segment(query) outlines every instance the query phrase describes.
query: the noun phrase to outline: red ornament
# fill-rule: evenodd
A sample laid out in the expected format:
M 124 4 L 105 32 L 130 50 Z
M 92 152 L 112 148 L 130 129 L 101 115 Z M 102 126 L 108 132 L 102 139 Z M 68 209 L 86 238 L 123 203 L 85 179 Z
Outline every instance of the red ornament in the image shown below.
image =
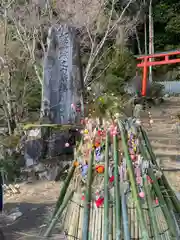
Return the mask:
M 114 176 L 111 176 L 109 179 L 110 182 L 113 182 L 114 180 Z
M 159 203 L 158 198 L 155 199 L 155 204 L 158 205 Z
M 132 161 L 136 161 L 136 155 L 132 154 L 130 156 Z
M 102 206 L 104 202 L 104 198 L 102 197 L 100 197 L 95 201 L 96 207 L 101 207 Z
M 102 131 L 100 130 L 97 131 L 98 136 L 101 136 L 102 135 Z
M 83 195 L 81 199 L 84 200 L 85 200 L 85 195 Z
M 153 182 L 153 181 L 148 175 L 147 178 L 148 182 L 152 184 Z

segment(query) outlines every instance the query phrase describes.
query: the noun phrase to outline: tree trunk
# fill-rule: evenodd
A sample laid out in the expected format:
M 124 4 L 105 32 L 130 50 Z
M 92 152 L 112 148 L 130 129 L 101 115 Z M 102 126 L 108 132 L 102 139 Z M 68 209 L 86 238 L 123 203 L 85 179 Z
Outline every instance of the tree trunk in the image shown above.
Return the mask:
M 137 26 L 135 29 L 136 38 L 137 42 L 138 50 L 139 55 L 142 55 L 141 46 L 139 37 L 137 29 Z

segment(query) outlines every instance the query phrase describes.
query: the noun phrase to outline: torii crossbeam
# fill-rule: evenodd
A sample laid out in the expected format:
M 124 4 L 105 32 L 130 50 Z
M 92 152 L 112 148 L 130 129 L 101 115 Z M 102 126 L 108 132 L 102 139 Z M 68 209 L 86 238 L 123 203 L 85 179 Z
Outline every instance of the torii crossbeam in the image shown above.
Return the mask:
M 138 61 L 141 61 L 141 63 L 138 63 L 136 67 L 143 68 L 143 72 L 142 89 L 142 96 L 146 96 L 147 79 L 148 75 L 148 71 L 150 66 L 154 66 L 170 64 L 180 63 L 180 50 L 177 50 L 173 51 L 161 53 L 154 54 L 150 55 L 146 55 L 138 57 L 137 58 Z M 173 55 L 174 59 L 170 59 Z

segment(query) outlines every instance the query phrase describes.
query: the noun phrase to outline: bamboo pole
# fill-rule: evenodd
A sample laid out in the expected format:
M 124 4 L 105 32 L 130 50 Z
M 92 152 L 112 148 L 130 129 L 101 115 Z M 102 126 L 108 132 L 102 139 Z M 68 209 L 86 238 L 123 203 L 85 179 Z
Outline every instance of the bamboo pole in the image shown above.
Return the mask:
M 94 150 L 91 151 L 90 160 L 88 166 L 88 172 L 87 187 L 85 197 L 84 211 L 83 224 L 83 228 L 82 239 L 84 240 L 88 240 L 89 230 L 89 221 L 90 209 L 91 193 L 92 176 L 92 171 L 94 156 Z
M 140 130 L 145 144 L 144 144 L 142 148 L 144 153 L 146 154 L 145 149 L 144 151 L 144 147 L 147 147 L 148 152 L 151 160 L 154 165 L 159 168 L 157 163 L 155 154 L 154 154 L 149 140 L 145 131 L 140 127 Z M 162 177 L 162 181 L 168 191 L 168 192 L 171 197 L 171 199 L 178 214 L 179 212 L 180 214 L 180 202 L 172 189 L 169 184 L 166 178 L 163 173 Z M 147 155 L 146 156 L 147 158 Z
M 94 209 L 94 205 L 93 208 L 93 213 L 92 226 L 92 235 L 94 239 L 95 234 L 95 230 L 96 216 L 96 210 Z
M 148 170 L 148 174 L 153 181 L 152 185 L 153 185 L 154 190 L 159 200 L 161 207 L 162 210 L 167 222 L 172 236 L 175 237 L 177 236 L 177 232 L 176 231 L 174 219 L 172 218 L 168 208 L 166 204 L 162 194 L 161 192 L 155 176 L 154 175 L 153 170 L 149 168 Z
M 66 197 L 63 202 L 61 206 L 59 208 L 52 220 L 49 225 L 45 233 L 44 232 L 44 237 L 48 237 L 52 231 L 59 218 L 63 212 L 67 205 L 69 201 L 72 197 L 74 193 L 74 191 L 71 191 Z
M 112 208 L 113 214 L 113 235 L 112 233 L 113 237 L 113 240 L 116 240 L 116 224 L 115 211 L 115 202 L 113 205 L 113 210 Z M 114 195 L 115 195 L 115 194 L 114 193 Z
M 96 211 L 96 217 L 95 230 L 94 239 L 97 240 L 98 240 L 98 230 L 99 216 L 99 211 L 97 207 L 95 211 Z
M 169 184 L 169 183 L 164 175 L 162 175 L 162 179 L 163 183 L 165 186 L 168 192 L 168 193 L 170 196 L 174 206 L 178 214 L 180 214 L 180 202 L 172 189 Z
M 98 235 L 97 240 L 101 240 L 101 233 L 102 221 L 101 208 L 102 207 L 98 208 L 99 215 L 98 226 Z
M 122 214 L 123 224 L 122 222 L 124 232 L 121 234 L 123 235 L 122 238 L 126 240 L 130 240 L 129 224 L 128 219 L 128 215 L 127 202 L 126 193 L 123 185 L 124 183 L 124 179 L 125 181 L 126 176 L 124 176 L 124 169 L 126 172 L 126 165 L 125 163 L 121 165 L 120 180 L 121 178 L 120 182 L 121 186 L 121 204 Z
M 104 235 L 105 231 L 104 226 L 104 208 L 102 208 L 102 225 L 101 236 L 102 234 L 101 239 L 104 239 Z M 109 237 L 106 239 L 109 240 Z M 108 208 L 108 212 L 109 214 L 109 210 Z M 109 233 L 109 232 L 108 231 L 108 233 Z
M 173 202 L 172 202 L 170 197 L 167 191 L 167 190 L 164 185 L 162 181 L 162 179 L 159 180 L 159 181 L 161 184 L 161 191 L 165 201 L 172 217 L 174 220 L 176 227 L 177 233 L 178 231 L 178 236 L 180 236 L 180 228 L 179 228 L 177 220 L 174 213 L 174 207 Z
M 114 207 L 110 206 L 109 211 L 109 236 L 108 240 L 112 240 L 113 238 L 113 208 Z
M 109 137 L 107 132 L 106 136 L 106 140 L 105 155 L 105 165 L 104 182 L 104 231 L 104 240 L 108 240 L 109 238 L 109 188 L 108 190 L 109 184 L 109 175 L 108 171 L 109 165 Z
M 76 219 L 76 206 L 74 205 L 77 205 L 73 202 L 71 202 L 72 208 L 72 213 L 70 218 L 70 222 L 68 232 L 69 238 L 68 236 L 69 240 L 73 240 L 75 226 L 77 222 Z
M 144 187 L 145 193 L 147 204 L 149 211 L 149 217 L 152 228 L 152 235 L 154 236 L 154 240 L 159 240 L 159 234 L 157 226 L 156 218 L 155 218 L 153 206 L 151 197 L 150 190 L 149 186 L 147 182 L 147 175 L 144 175 L 143 177 Z
M 146 146 L 148 151 L 150 158 L 151 156 L 151 160 L 154 165 L 158 167 L 158 165 L 156 161 L 156 157 L 153 151 L 149 140 L 146 133 L 142 128 L 140 125 L 140 130 L 145 144 L 145 148 Z
M 81 199 L 80 212 L 79 224 L 78 231 L 78 239 L 81 240 L 82 240 L 82 231 L 83 217 L 83 211 L 84 209 L 82 205 L 82 201 Z
M 116 210 L 115 214 L 116 220 L 116 240 L 118 240 L 120 239 L 121 227 L 120 229 L 121 224 L 120 219 L 120 210 L 121 212 L 120 205 L 120 193 L 119 180 L 118 163 L 118 150 L 117 145 L 118 147 L 117 140 L 117 136 L 113 136 L 113 140 L 114 160 L 114 167 L 115 183 L 115 206 Z
M 55 211 L 54 209 L 53 217 L 54 217 L 59 208 L 63 201 L 68 188 L 71 180 L 73 176 L 75 169 L 75 165 L 73 164 L 69 172 L 67 177 L 64 182 L 61 190 L 60 193 L 58 200 L 56 204 Z
M 93 240 L 92 230 L 92 226 L 93 222 L 92 223 L 93 219 L 93 206 L 91 202 L 90 207 L 90 219 L 89 230 L 89 234 L 88 238 L 89 240 Z
M 124 234 L 124 240 L 130 240 L 129 224 L 128 219 L 128 215 L 127 206 L 126 197 L 124 192 L 122 192 L 121 195 L 122 211 L 123 224 Z
M 121 121 L 118 121 L 119 128 L 121 132 L 121 137 L 123 146 L 124 154 L 126 158 L 127 167 L 130 181 L 131 185 L 132 192 L 135 203 L 137 210 L 139 220 L 141 227 L 142 234 L 142 238 L 147 240 L 149 239 L 146 226 L 144 219 L 143 213 L 140 202 L 138 195 L 138 192 L 137 187 L 135 181 L 135 177 L 134 175 L 132 163 L 129 155 L 128 148 L 126 141 L 126 139 L 124 133 L 124 127 Z

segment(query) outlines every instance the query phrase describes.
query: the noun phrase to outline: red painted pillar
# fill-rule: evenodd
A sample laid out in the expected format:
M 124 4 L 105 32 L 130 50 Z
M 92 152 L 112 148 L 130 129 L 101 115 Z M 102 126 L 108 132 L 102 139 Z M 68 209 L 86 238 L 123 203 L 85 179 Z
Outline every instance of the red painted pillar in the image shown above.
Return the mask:
M 147 81 L 148 71 L 148 66 L 147 65 L 148 61 L 148 57 L 144 57 L 144 62 L 143 73 L 142 88 L 142 96 L 146 96 Z

